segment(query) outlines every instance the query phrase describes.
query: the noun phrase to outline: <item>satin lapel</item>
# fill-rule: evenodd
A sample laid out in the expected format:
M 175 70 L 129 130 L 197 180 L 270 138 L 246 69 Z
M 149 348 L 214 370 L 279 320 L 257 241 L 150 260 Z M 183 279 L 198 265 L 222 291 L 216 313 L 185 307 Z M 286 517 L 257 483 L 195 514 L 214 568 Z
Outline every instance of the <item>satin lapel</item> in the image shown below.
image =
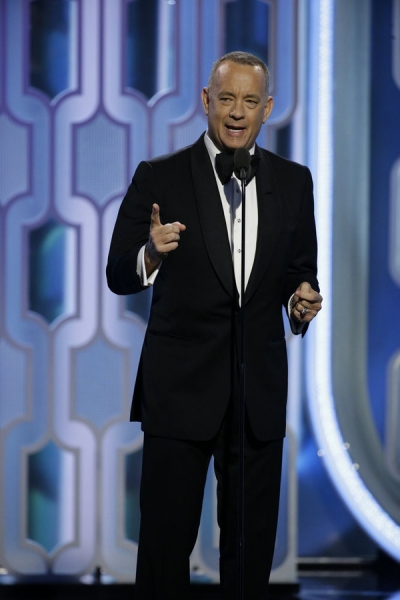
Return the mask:
M 256 177 L 258 212 L 258 227 L 256 251 L 253 267 L 245 293 L 245 302 L 248 302 L 257 289 L 268 267 L 269 262 L 273 256 L 274 248 L 279 236 L 282 218 L 280 200 L 275 180 L 271 163 L 267 155 L 258 149 L 261 157 Z
M 226 291 L 233 297 L 237 294 L 231 253 L 225 219 L 212 165 L 202 136 L 192 147 L 191 156 L 191 165 L 195 194 L 200 222 L 207 251 L 216 273 Z

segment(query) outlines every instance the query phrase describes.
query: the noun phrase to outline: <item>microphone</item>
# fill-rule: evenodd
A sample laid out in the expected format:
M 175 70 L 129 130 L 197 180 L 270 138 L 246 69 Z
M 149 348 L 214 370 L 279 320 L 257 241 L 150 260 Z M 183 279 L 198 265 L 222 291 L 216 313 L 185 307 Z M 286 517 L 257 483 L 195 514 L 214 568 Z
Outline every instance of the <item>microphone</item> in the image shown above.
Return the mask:
M 241 180 L 245 180 L 249 178 L 251 174 L 251 160 L 249 151 L 245 147 L 241 147 L 236 149 L 234 153 L 234 171 L 236 176 Z

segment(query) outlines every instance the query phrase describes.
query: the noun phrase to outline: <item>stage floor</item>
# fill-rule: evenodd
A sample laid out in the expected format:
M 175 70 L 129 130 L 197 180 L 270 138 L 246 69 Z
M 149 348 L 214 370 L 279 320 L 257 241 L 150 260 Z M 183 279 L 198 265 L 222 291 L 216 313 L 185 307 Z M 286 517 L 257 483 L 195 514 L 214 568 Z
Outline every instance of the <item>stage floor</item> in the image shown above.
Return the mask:
M 269 600 L 360 600 L 364 599 L 381 600 L 400 600 L 400 564 L 399 574 L 382 575 L 378 576 L 372 572 L 360 572 L 356 571 L 346 572 L 325 572 L 321 570 L 300 574 L 298 586 L 271 586 L 270 596 Z M 31 600 L 35 599 L 46 600 L 133 600 L 134 585 L 106 584 L 79 584 L 66 581 L 52 582 L 47 583 L 42 580 L 29 580 L 17 583 L 7 583 L 8 579 L 0 576 L 0 600 Z M 191 600 L 219 600 L 219 593 L 218 586 L 196 585 L 192 587 Z

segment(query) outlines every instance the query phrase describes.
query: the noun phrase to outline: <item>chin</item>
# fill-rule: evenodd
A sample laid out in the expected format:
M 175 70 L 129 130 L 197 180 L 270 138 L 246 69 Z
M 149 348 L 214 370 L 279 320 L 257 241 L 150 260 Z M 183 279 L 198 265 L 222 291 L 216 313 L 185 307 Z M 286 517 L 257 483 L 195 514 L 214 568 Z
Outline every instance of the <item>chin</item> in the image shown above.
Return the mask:
M 235 142 L 231 142 L 228 144 L 224 144 L 224 148 L 228 151 L 234 152 L 237 149 L 243 147 L 247 147 L 246 141 L 238 140 Z

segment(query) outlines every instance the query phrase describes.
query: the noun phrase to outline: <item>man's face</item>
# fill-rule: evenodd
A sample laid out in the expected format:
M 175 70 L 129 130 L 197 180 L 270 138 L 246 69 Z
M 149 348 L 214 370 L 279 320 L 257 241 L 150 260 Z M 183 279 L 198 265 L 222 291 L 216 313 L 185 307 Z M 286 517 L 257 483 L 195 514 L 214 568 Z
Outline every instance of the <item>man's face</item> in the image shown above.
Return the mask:
M 233 151 L 240 147 L 250 149 L 253 145 L 262 125 L 270 115 L 273 105 L 273 98 L 266 95 L 266 85 L 264 73 L 260 67 L 237 64 L 230 61 L 225 61 L 217 68 L 211 88 L 204 88 L 202 92 L 202 101 L 208 120 L 208 132 L 212 140 L 219 150 Z

